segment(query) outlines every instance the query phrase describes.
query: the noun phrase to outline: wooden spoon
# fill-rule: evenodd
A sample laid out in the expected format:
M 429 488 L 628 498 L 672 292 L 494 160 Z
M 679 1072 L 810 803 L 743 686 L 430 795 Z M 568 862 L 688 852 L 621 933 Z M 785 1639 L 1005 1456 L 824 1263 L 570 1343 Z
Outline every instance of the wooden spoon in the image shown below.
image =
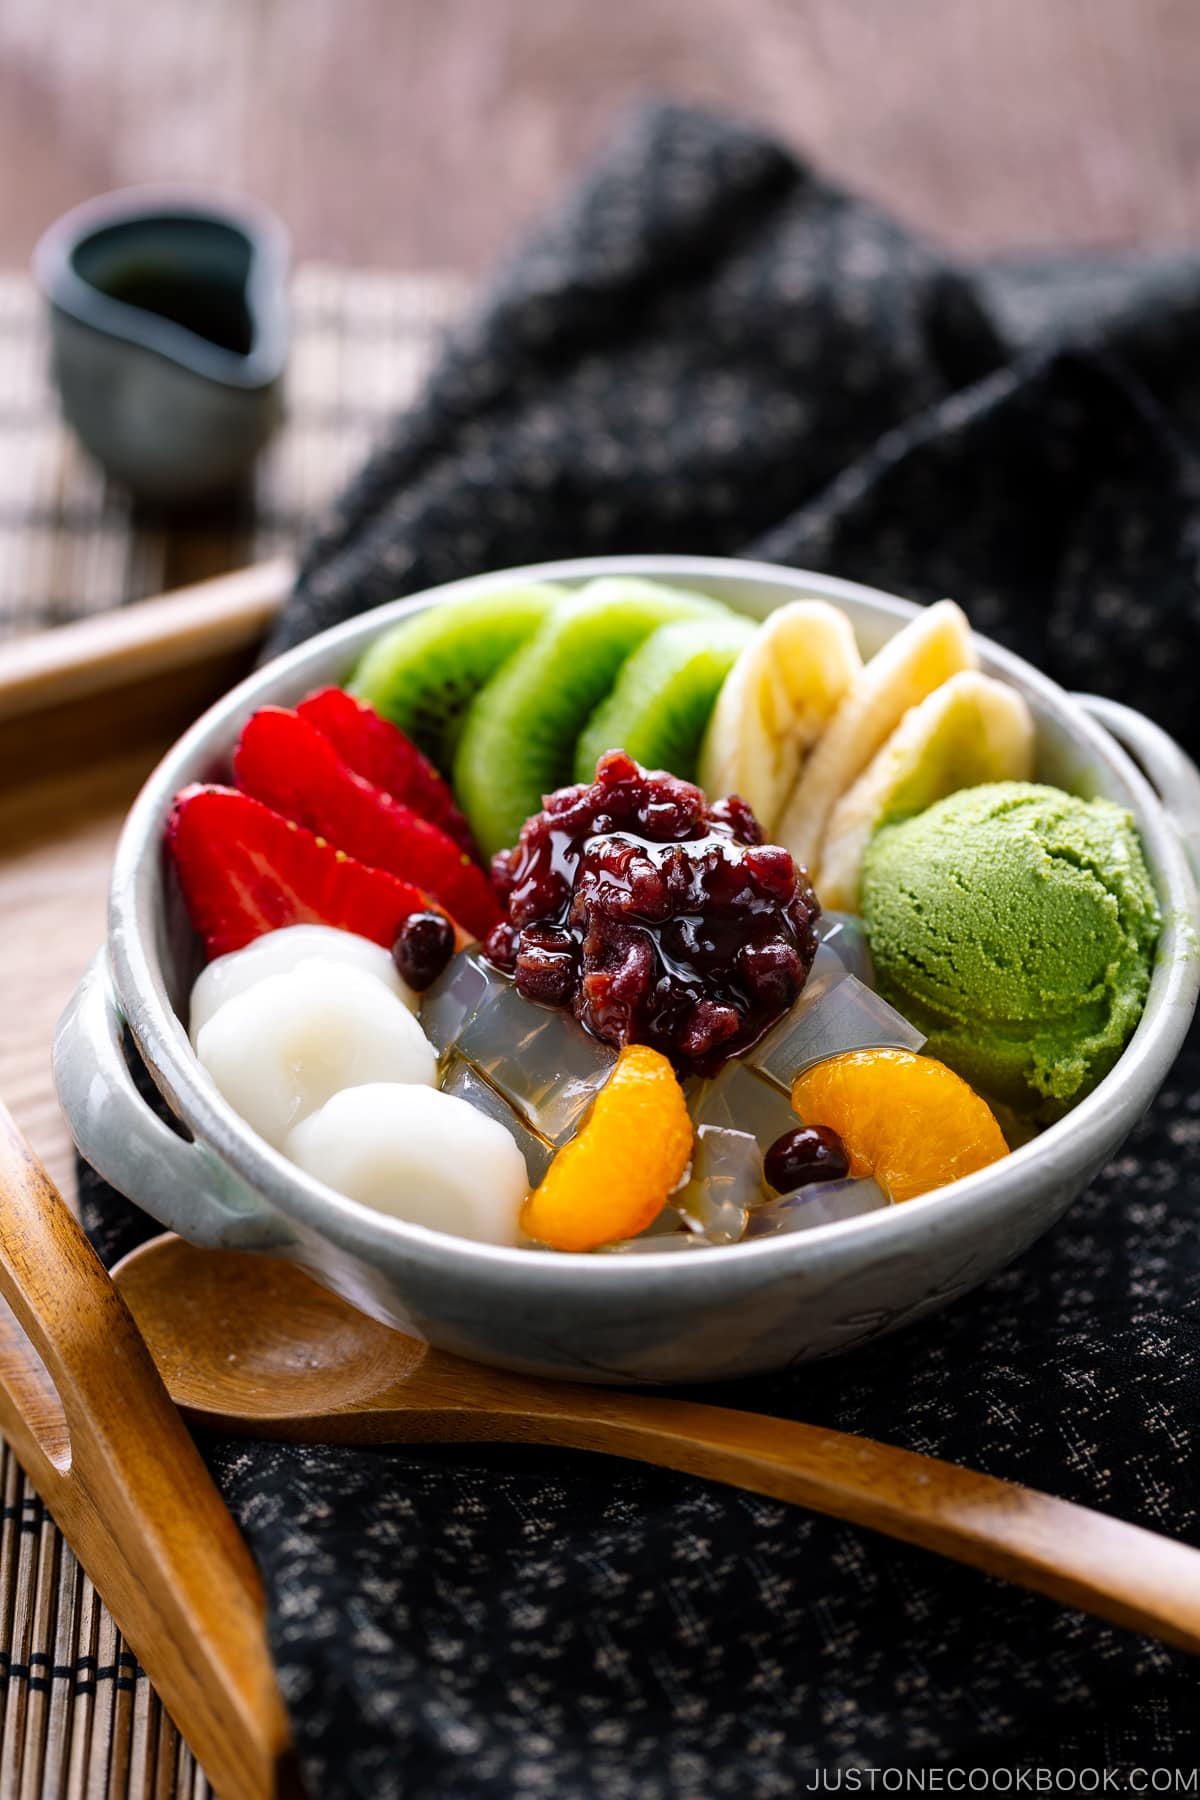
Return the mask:
M 265 1639 L 263 1594 L 252 1560 L 119 1295 L 79 1226 L 5 1109 L 0 1104 L 0 1427 L 220 1795 L 241 1800 L 270 1800 L 300 1792 L 288 1726 Z
M 172 1396 L 193 1426 L 224 1432 L 311 1442 L 468 1441 L 531 1442 L 613 1454 L 736 1485 L 876 1529 L 1190 1651 L 1200 1651 L 1200 1551 L 1071 1503 L 936 1459 L 837 1431 L 636 1391 L 608 1390 L 496 1371 L 436 1350 L 374 1322 L 319 1286 L 293 1265 L 244 1253 L 199 1250 L 168 1234 L 147 1243 L 117 1266 L 115 1278 Z

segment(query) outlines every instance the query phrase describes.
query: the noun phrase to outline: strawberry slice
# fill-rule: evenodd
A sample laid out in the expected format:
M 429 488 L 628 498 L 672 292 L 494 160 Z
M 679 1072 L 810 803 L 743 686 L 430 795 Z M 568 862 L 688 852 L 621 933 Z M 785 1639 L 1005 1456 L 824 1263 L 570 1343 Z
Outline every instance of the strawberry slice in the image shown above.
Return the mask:
M 177 795 L 167 826 L 167 843 L 177 869 L 187 910 L 210 959 L 238 949 L 270 930 L 301 923 L 323 923 L 357 933 L 390 949 L 406 916 L 434 905 L 425 892 L 392 874 L 366 866 L 247 795 L 225 787 L 194 785 Z
M 298 704 L 297 712 L 329 739 L 345 763 L 359 776 L 441 828 L 471 856 L 477 855 L 469 826 L 455 803 L 451 789 L 435 768 L 404 733 L 370 707 L 339 687 L 330 687 L 316 692 Z
M 329 738 L 297 713 L 267 706 L 251 716 L 243 730 L 233 761 L 236 786 L 375 869 L 383 869 L 423 888 L 470 931 L 483 938 L 500 916 L 497 900 L 486 875 L 444 831 L 357 774 L 342 760 Z

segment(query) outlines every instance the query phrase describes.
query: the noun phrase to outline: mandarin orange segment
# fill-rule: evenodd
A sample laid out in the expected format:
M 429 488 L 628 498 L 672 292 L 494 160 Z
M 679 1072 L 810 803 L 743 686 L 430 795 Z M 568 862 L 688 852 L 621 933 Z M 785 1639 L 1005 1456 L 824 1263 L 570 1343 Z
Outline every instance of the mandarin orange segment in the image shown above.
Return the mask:
M 935 1059 L 897 1048 L 846 1051 L 801 1072 L 792 1085 L 792 1105 L 805 1124 L 830 1126 L 842 1139 L 850 1156 L 852 1177 L 873 1176 L 895 1202 L 910 1200 L 991 1164 L 1008 1153 L 1008 1147 L 991 1109 L 956 1073 Z
M 556 1154 L 540 1186 L 525 1200 L 520 1223 L 525 1234 L 554 1249 L 583 1252 L 639 1233 L 652 1222 L 686 1172 L 692 1154 L 693 1129 L 682 1090 L 667 1057 L 645 1045 L 623 1047 L 611 1077 L 599 1093 L 579 1134 Z

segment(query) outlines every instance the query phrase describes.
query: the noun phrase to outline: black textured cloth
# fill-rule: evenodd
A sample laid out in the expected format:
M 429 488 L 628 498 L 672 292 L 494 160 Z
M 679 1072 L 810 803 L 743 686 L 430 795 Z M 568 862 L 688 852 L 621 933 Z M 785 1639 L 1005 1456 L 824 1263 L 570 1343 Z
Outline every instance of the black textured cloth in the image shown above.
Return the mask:
M 661 106 L 639 118 L 560 215 L 526 246 L 450 344 L 421 404 L 363 471 L 307 554 L 276 643 L 290 643 L 368 605 L 464 574 L 558 555 L 659 550 L 752 554 L 863 579 L 925 599 L 954 594 L 980 627 L 1067 683 L 1131 701 L 1197 748 L 1200 608 L 1200 258 L 963 269 L 749 129 L 693 110 Z M 216 1443 L 210 1462 L 266 1576 L 274 1650 L 313 1793 L 323 1796 L 790 1796 L 817 1767 L 1194 1768 L 1200 1761 L 1197 1667 L 1182 1655 L 857 1529 L 694 1480 L 556 1453 L 506 1449 L 360 1450 Z M 1059 1228 L 1014 1266 L 936 1319 L 838 1360 L 708 1397 L 885 1438 L 1023 1481 L 1200 1544 L 1195 1446 L 1200 1423 L 1200 1049 L 1195 1034 L 1152 1112 Z M 145 1223 L 89 1180 L 87 1217 L 107 1255 L 127 1247 Z

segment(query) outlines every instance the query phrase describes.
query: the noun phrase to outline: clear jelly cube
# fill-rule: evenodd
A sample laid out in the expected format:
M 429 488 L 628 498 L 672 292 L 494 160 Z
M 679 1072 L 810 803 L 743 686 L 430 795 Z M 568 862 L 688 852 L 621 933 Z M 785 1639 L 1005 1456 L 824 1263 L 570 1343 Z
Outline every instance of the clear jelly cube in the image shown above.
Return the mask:
M 857 1049 L 887 1047 L 919 1051 L 926 1040 L 920 1032 L 854 975 L 825 979 L 824 973 L 814 989 L 811 977 L 790 1013 L 747 1053 L 745 1060 L 765 1079 L 789 1094 L 794 1077 L 803 1069 L 838 1053 Z
M 697 1128 L 709 1125 L 752 1136 L 763 1155 L 782 1133 L 798 1126 L 799 1120 L 790 1103 L 790 1097 L 741 1059 L 731 1059 L 714 1078 L 708 1080 L 692 1077 L 684 1084 L 690 1113 Z
M 846 1180 L 812 1184 L 777 1197 L 754 1209 L 747 1220 L 746 1239 L 794 1233 L 889 1207 L 891 1202 L 873 1179 Z
M 742 1129 L 735 1130 L 713 1124 L 701 1124 L 696 1133 L 691 1172 L 686 1186 L 673 1196 L 672 1204 L 692 1231 L 710 1245 L 738 1242 L 744 1234 L 749 1210 L 763 1200 L 762 1152 L 754 1136 Z
M 679 1232 L 681 1228 L 681 1219 L 674 1205 L 667 1203 L 639 1236 L 644 1237 L 655 1235 L 672 1234 Z
M 421 1001 L 419 1017 L 422 1028 L 440 1056 L 444 1054 L 456 1041 L 493 985 L 511 987 L 511 983 L 471 951 L 463 951 L 453 957 L 443 972 L 424 994 Z
M 836 954 L 848 972 L 873 989 L 875 985 L 874 968 L 867 933 L 862 919 L 852 914 L 835 911 L 823 914 L 818 921 L 817 928 L 820 943 Z
M 455 1050 L 512 1104 L 536 1133 L 557 1147 L 573 1137 L 591 1103 L 612 1072 L 617 1053 L 613 1047 L 594 1038 L 567 1012 L 541 1006 L 522 997 L 511 983 L 493 975 L 484 994 L 458 1033 Z
M 597 1247 L 600 1254 L 631 1254 L 655 1252 L 671 1252 L 704 1249 L 706 1240 L 689 1230 L 682 1227 L 670 1232 L 658 1233 L 647 1231 L 636 1237 L 619 1240 Z
M 440 1084 L 443 1091 L 465 1100 L 480 1111 L 503 1125 L 513 1138 L 525 1161 L 530 1187 L 539 1186 L 553 1156 L 553 1147 L 533 1133 L 506 1099 L 461 1058 L 454 1053 L 444 1066 Z
M 836 951 L 836 938 L 819 943 L 804 987 L 796 1005 L 806 1000 L 810 1006 L 847 978 L 849 972 L 845 963 Z

